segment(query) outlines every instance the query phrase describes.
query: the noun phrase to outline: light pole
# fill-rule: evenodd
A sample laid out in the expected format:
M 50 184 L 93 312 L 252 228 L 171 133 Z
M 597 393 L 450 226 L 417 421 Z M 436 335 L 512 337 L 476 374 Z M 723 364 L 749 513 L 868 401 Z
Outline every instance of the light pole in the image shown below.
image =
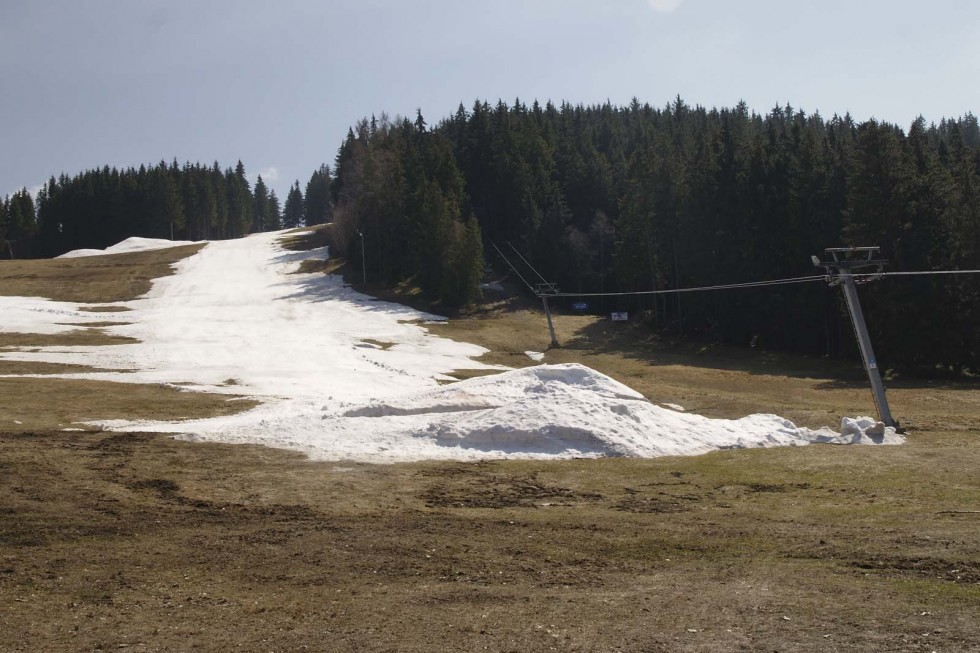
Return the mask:
M 366 284 L 366 262 L 365 255 L 364 238 L 363 233 L 359 230 L 356 231 L 359 236 L 361 241 L 362 257 L 362 267 L 363 283 Z

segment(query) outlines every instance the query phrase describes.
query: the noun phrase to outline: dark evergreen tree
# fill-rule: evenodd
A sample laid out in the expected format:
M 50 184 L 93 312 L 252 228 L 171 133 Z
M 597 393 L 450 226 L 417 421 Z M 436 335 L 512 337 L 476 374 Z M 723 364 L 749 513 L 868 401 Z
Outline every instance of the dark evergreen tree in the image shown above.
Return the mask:
M 332 208 L 331 195 L 331 178 L 329 168 L 325 165 L 321 165 L 321 167 L 313 173 L 306 187 L 304 208 L 305 224 L 310 225 L 322 224 L 330 221 Z
M 299 186 L 299 180 L 291 187 L 286 199 L 283 212 L 283 226 L 286 228 L 296 228 L 304 223 L 304 201 L 303 194 Z
M 254 200 L 249 183 L 247 180 L 242 162 L 238 161 L 235 169 L 226 171 L 226 193 L 228 204 L 229 218 L 228 233 L 229 237 L 237 237 L 247 234 L 252 226 L 253 222 L 252 216 L 253 212 Z
M 253 192 L 252 218 L 251 232 L 255 233 L 266 230 L 266 222 L 270 214 L 268 190 L 262 179 L 261 175 L 258 175 Z
M 264 221 L 265 231 L 276 231 L 282 228 L 281 212 L 280 203 L 274 190 L 270 190 L 266 211 L 266 216 Z

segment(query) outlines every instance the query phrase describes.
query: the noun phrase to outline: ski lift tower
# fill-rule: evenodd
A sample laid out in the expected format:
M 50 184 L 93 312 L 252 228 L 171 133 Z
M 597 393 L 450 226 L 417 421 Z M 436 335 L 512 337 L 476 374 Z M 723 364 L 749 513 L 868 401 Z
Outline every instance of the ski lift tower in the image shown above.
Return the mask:
M 829 261 L 822 261 L 815 255 L 811 257 L 815 266 L 825 268 L 827 272 L 827 280 L 830 286 L 840 286 L 843 290 L 846 302 L 861 354 L 863 363 L 871 384 L 874 400 L 879 418 L 886 426 L 899 427 L 890 412 L 883 384 L 862 311 L 856 288 L 856 283 L 864 283 L 881 278 L 886 260 L 878 258 L 879 246 L 867 247 L 828 248 L 824 251 L 833 258 Z M 875 272 L 863 273 L 855 278 L 854 271 L 873 267 Z
M 559 291 L 557 284 L 548 282 L 537 284 L 535 291 L 538 297 L 542 298 L 545 313 L 547 318 L 551 340 L 550 347 L 559 347 L 554 328 L 553 322 L 548 302 L 548 297 L 556 295 Z

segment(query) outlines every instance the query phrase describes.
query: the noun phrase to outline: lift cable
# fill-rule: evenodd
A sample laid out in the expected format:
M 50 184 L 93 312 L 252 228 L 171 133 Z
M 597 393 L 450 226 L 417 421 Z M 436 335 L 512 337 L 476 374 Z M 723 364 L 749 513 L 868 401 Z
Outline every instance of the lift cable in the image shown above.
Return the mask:
M 900 271 L 884 272 L 876 274 L 869 273 L 854 275 L 856 277 L 864 277 L 868 276 L 873 277 L 904 276 L 929 275 L 969 274 L 980 274 L 980 270 L 930 270 L 928 271 Z
M 604 293 L 558 293 L 551 296 L 562 297 L 598 297 L 644 295 L 655 295 L 733 289 L 785 285 L 810 282 L 827 279 L 825 275 L 813 275 L 809 276 L 763 281 L 689 288 L 626 292 Z M 857 280 L 867 280 L 891 276 L 939 275 L 944 274 L 980 274 L 980 270 L 936 270 L 932 271 L 920 271 L 869 273 L 855 274 L 851 275 Z
M 547 284 L 549 283 L 530 263 L 509 241 L 507 243 L 511 248 L 538 277 L 540 278 L 542 283 Z
M 510 262 L 495 243 L 491 242 L 494 248 L 501 257 L 518 277 L 528 288 L 533 294 L 538 295 L 537 291 L 533 287 L 520 273 Z
M 627 292 L 607 293 L 558 293 L 552 296 L 563 297 L 590 297 L 644 295 L 656 295 L 731 289 L 784 285 L 821 281 L 826 281 L 826 275 L 813 275 L 809 276 L 765 281 L 688 288 Z

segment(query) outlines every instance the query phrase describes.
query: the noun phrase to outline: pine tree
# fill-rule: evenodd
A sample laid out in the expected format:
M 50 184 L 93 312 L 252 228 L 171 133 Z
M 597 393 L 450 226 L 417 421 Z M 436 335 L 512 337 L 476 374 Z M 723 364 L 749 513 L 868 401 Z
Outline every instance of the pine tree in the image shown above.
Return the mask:
M 265 230 L 265 224 L 270 212 L 269 205 L 269 197 L 267 188 L 261 176 L 258 174 L 253 193 L 251 232 L 255 233 L 260 232 Z
M 330 221 L 332 205 L 331 200 L 331 180 L 329 168 L 324 164 L 312 174 L 306 188 L 304 209 L 305 213 L 305 224 L 310 225 L 322 224 Z M 349 137 L 353 138 L 352 131 Z
M 7 221 L 9 197 L 5 197 L 0 200 L 0 259 L 9 257 L 7 237 L 8 228 Z
M 484 263 L 482 238 L 476 216 L 471 216 L 464 225 L 457 225 L 449 263 L 449 273 L 445 278 L 441 295 L 445 303 L 451 306 L 460 306 L 472 303 L 480 298 Z
M 274 190 L 270 190 L 266 211 L 266 216 L 264 222 L 266 231 L 276 231 L 282 229 L 280 203 Z
M 304 216 L 304 198 L 297 179 L 287 195 L 283 212 L 283 227 L 288 228 L 295 228 L 303 224 Z
M 252 225 L 252 213 L 254 201 L 242 162 L 239 160 L 234 171 L 226 171 L 226 188 L 229 216 L 228 237 L 239 237 L 248 233 Z

